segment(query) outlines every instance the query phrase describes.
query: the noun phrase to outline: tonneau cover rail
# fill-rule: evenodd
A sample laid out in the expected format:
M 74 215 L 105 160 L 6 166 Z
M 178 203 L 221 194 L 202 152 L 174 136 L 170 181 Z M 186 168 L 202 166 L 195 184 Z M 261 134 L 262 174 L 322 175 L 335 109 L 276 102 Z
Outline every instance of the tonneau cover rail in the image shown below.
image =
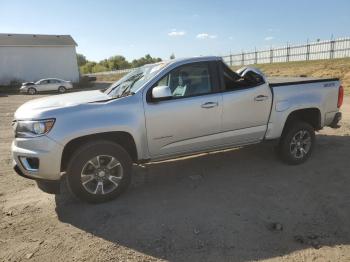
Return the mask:
M 306 84 L 311 83 L 326 82 L 339 81 L 339 78 L 323 78 L 317 79 L 307 78 L 303 79 L 302 77 L 298 78 L 290 78 L 282 79 L 284 78 L 278 79 L 272 79 L 274 78 L 269 79 L 269 83 L 270 87 L 284 86 L 289 85 Z

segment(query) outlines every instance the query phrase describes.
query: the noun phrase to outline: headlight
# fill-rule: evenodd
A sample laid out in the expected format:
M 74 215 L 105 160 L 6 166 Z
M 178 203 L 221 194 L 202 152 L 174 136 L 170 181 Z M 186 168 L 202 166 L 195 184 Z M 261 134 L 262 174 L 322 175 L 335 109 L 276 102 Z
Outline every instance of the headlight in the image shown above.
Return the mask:
M 15 137 L 34 137 L 46 134 L 47 133 L 51 130 L 55 122 L 55 119 L 46 119 L 44 120 L 36 120 L 24 121 L 18 120 L 20 121 L 14 121 Z

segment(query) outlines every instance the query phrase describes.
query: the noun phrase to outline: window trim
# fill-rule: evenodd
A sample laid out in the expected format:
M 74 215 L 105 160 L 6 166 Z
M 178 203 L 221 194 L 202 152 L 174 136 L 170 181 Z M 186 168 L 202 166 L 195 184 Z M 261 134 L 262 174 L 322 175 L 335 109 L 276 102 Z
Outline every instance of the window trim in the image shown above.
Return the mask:
M 179 65 L 167 72 L 160 76 L 158 81 L 156 82 L 149 88 L 148 89 L 146 93 L 146 102 L 151 104 L 168 101 L 172 101 L 182 99 L 191 98 L 201 96 L 209 95 L 213 94 L 220 93 L 220 87 L 219 87 L 216 79 L 218 78 L 218 74 L 217 70 L 214 69 L 217 61 L 201 61 L 197 62 L 193 62 Z M 177 70 L 181 67 L 189 66 L 193 65 L 197 65 L 199 64 L 203 64 L 207 66 L 210 76 L 211 92 L 207 93 L 198 94 L 187 96 L 180 96 L 174 97 L 158 100 L 159 99 L 155 100 L 152 98 L 152 91 L 156 84 L 167 75 L 171 74 L 173 71 Z

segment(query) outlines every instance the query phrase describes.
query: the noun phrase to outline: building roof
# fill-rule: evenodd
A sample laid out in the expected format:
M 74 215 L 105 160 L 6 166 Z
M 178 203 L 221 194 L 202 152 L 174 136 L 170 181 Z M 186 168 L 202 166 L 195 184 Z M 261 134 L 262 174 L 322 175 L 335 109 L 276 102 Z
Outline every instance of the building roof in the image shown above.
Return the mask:
M 0 34 L 0 46 L 77 46 L 77 44 L 74 40 L 70 35 L 49 35 L 27 34 Z

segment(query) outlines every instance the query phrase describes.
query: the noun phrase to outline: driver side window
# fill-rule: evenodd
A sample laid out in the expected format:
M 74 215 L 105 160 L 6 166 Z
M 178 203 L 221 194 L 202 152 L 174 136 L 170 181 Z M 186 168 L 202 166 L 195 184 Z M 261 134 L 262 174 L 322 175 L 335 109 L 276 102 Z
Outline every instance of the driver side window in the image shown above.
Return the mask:
M 196 63 L 193 64 L 181 66 L 172 71 L 162 78 L 155 86 L 167 86 L 169 87 L 174 98 L 194 96 L 203 94 L 212 93 L 212 87 L 210 74 L 209 67 L 207 63 Z

